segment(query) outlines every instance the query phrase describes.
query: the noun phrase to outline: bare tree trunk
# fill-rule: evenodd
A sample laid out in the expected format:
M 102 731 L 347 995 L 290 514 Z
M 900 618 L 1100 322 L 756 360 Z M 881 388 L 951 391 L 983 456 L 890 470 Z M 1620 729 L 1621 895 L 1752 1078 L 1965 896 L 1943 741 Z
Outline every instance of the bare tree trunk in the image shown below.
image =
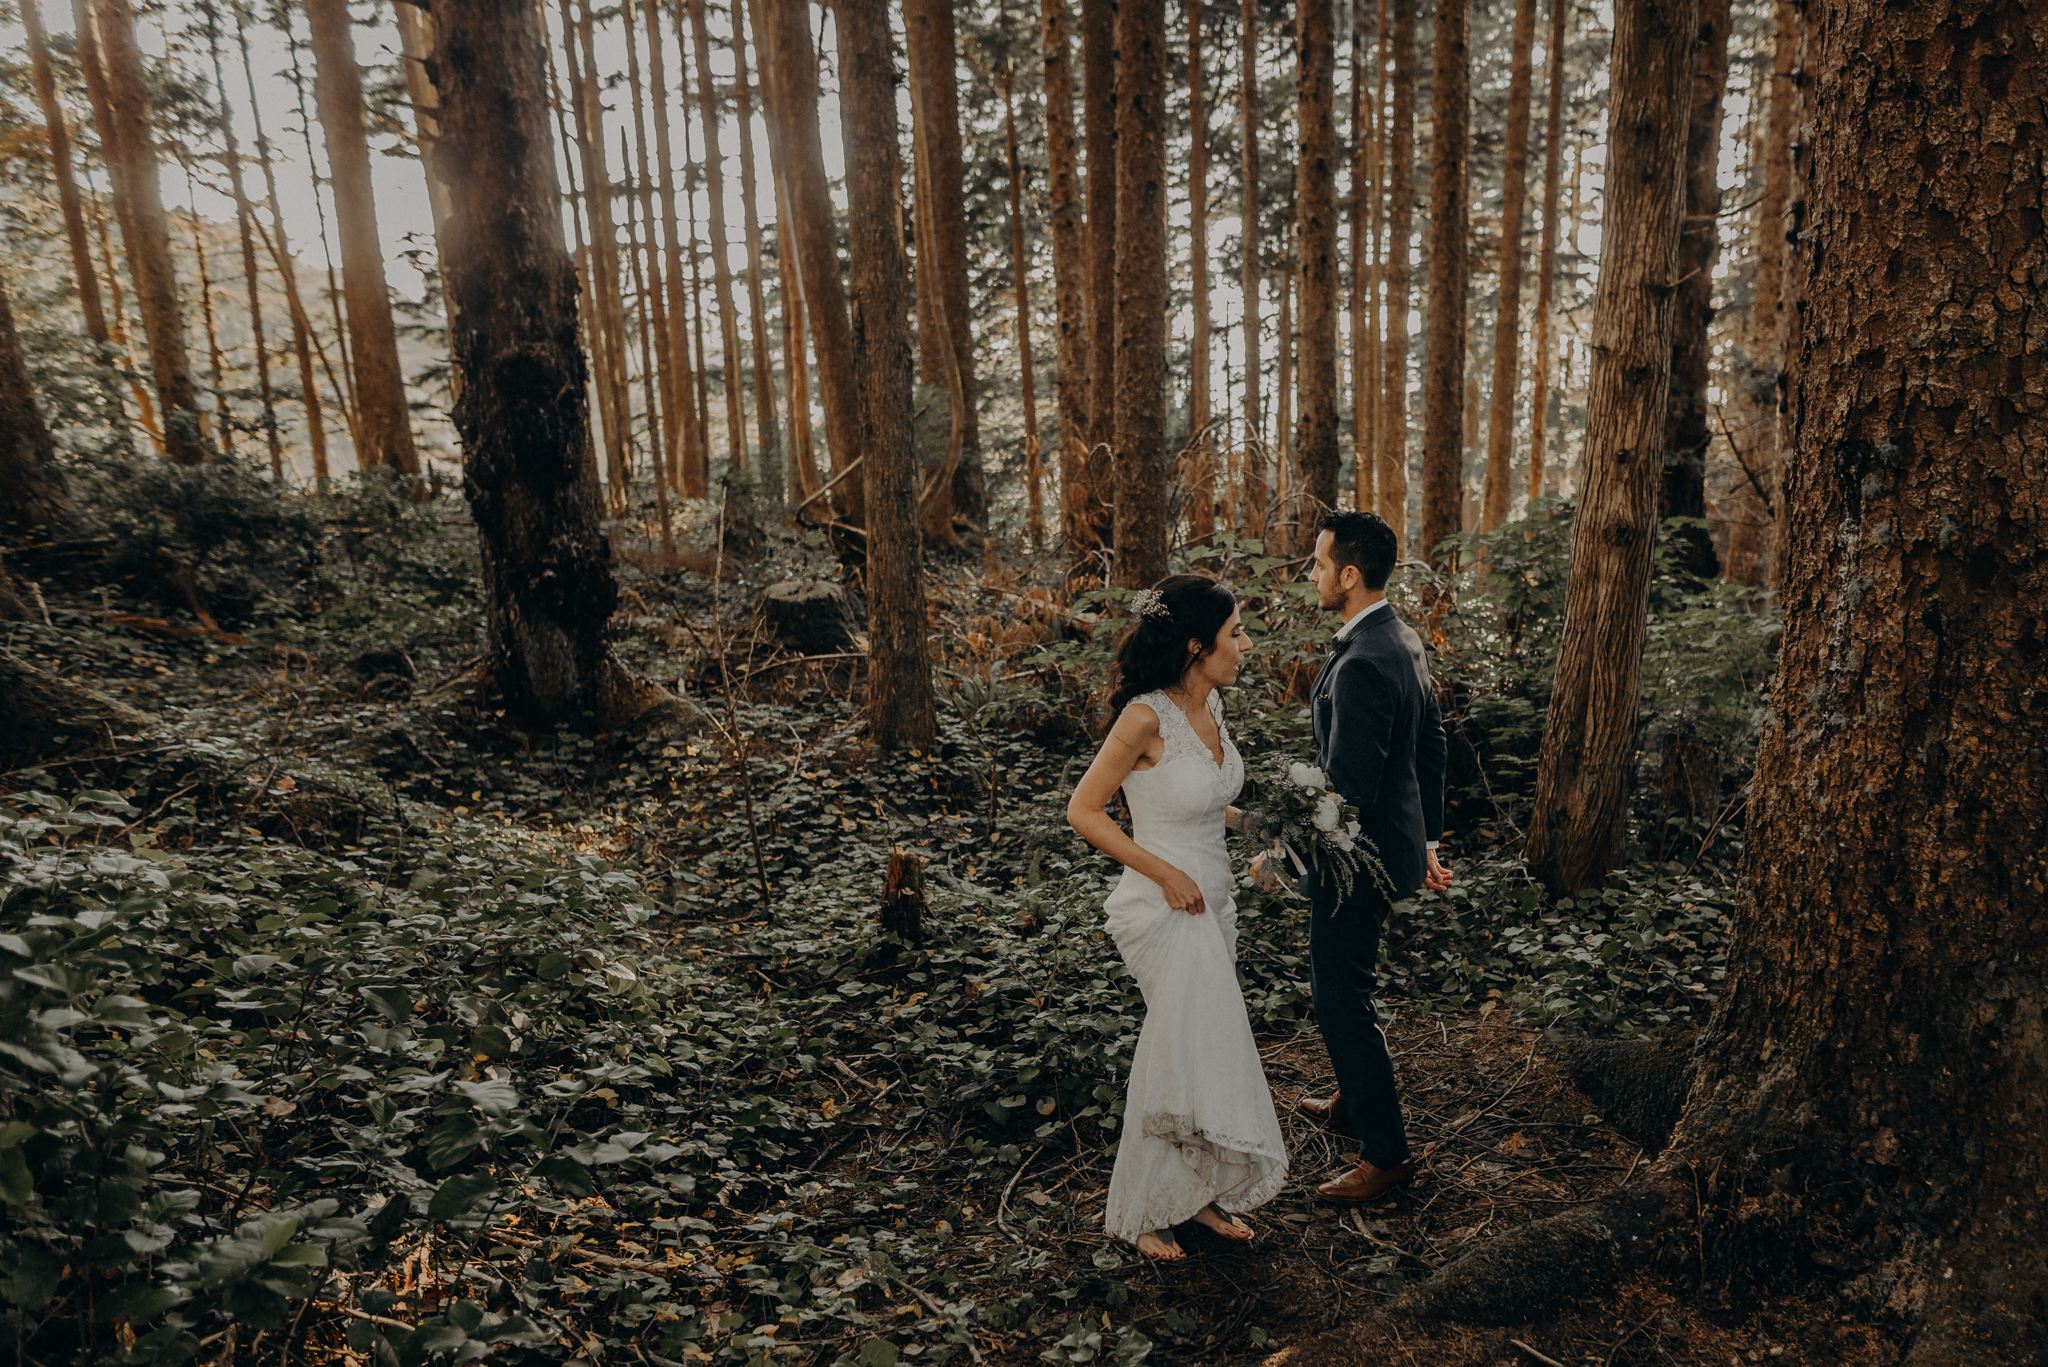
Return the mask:
M 1034 550 L 1044 548 L 1043 479 L 1035 404 L 1035 376 L 1032 356 L 1028 278 L 1028 249 L 1021 209 L 1021 190 L 1014 104 L 1015 59 L 1004 65 L 1001 82 L 1004 100 L 1008 203 L 1011 230 L 1013 283 L 1016 301 L 1016 325 L 1021 374 L 1026 466 L 1026 530 Z
M 1301 476 L 1295 549 L 1300 551 L 1321 511 L 1337 505 L 1339 464 L 1338 401 L 1338 326 L 1341 300 L 1336 192 L 1338 158 L 1334 113 L 1335 37 L 1334 0 L 1297 0 L 1297 93 L 1300 142 L 1296 170 L 1296 228 L 1299 252 L 1299 419 L 1295 456 Z
M 1263 459 L 1254 453 L 1254 443 L 1262 442 L 1264 434 L 1261 400 L 1260 291 L 1264 273 L 1260 261 L 1260 192 L 1259 99 L 1257 69 L 1258 0 L 1241 0 L 1240 112 L 1241 244 L 1240 289 L 1243 302 L 1244 402 L 1244 435 L 1248 475 Z M 1256 496 L 1257 503 L 1263 507 L 1264 493 L 1262 478 Z M 1246 484 L 1247 498 L 1253 497 L 1253 485 Z
M 1533 372 L 1530 386 L 1532 417 L 1528 498 L 1532 502 L 1544 494 L 1550 379 L 1553 361 L 1553 307 L 1561 165 L 1563 100 L 1566 75 L 1564 52 L 1569 0 L 1551 0 L 1551 19 L 1546 56 L 1549 64 L 1545 143 L 1545 196 L 1543 201 L 1538 270 L 1538 289 L 1533 344 Z
M 667 382 L 663 403 L 668 417 L 660 460 L 662 476 L 671 487 L 696 498 L 707 493 L 689 489 L 688 473 L 699 468 L 692 366 L 686 333 L 682 247 L 678 231 L 665 51 L 659 23 L 660 4 L 647 2 L 650 92 L 656 114 L 653 121 L 663 248 L 662 365 Z
M 1277 527 L 1292 526 L 1298 517 L 1289 501 L 1297 483 L 1294 477 L 1293 408 L 1296 386 L 1293 365 L 1295 354 L 1296 329 L 1293 314 L 1295 246 L 1295 224 L 1291 207 L 1282 232 L 1283 248 L 1279 272 L 1280 290 L 1276 328 L 1278 351 L 1276 371 L 1276 414 L 1277 458 L 1275 462 L 1275 499 Z
M 107 316 L 111 340 L 116 350 L 110 364 L 120 364 L 132 371 L 136 369 L 127 329 L 119 276 L 106 219 L 104 199 L 92 184 L 88 170 L 87 187 L 92 197 L 93 231 L 99 245 L 101 273 L 108 287 Z M 167 458 L 167 445 L 148 389 L 131 378 L 129 386 L 138 408 L 139 419 L 159 458 Z M 88 49 L 87 41 L 81 38 L 78 49 L 82 57 Z M 89 22 L 81 20 L 86 25 L 81 31 L 89 35 Z M 97 70 L 96 66 L 87 66 L 88 70 Z
M 663 349 L 668 335 L 659 254 L 654 244 L 653 171 L 649 162 L 638 37 L 635 30 L 633 0 L 622 0 L 621 15 L 628 61 L 628 86 L 632 109 L 635 187 L 647 236 L 644 276 L 638 247 L 629 248 L 635 290 L 640 302 L 644 405 L 648 417 L 649 449 L 666 556 L 671 535 L 668 529 L 666 459 L 669 443 L 665 429 L 674 419 L 673 368 L 667 362 Z M 658 0 L 644 4 L 650 45 L 659 47 Z M 632 237 L 629 201 L 629 242 Z M 656 107 L 665 118 L 665 108 Z
M 223 354 L 213 307 L 213 290 L 201 223 L 197 214 L 187 209 L 185 215 L 192 237 L 202 323 L 208 346 L 209 365 L 219 429 L 219 443 L 223 458 L 232 460 L 234 425 L 228 402 Z M 188 203 L 196 200 L 197 196 L 190 163 L 180 148 L 179 157 L 186 178 Z
M 1100 492 L 1088 483 L 1088 339 L 1085 224 L 1077 160 L 1077 132 L 1074 120 L 1074 88 L 1069 36 L 1070 14 L 1065 0 L 1041 0 L 1041 30 L 1045 81 L 1049 208 L 1057 321 L 1059 468 L 1061 487 L 1061 531 L 1070 554 L 1078 556 L 1096 544 L 1097 515 L 1089 505 L 1101 506 Z
M 379 238 L 363 113 L 361 78 L 354 57 L 346 0 L 305 0 L 316 67 L 315 91 L 326 139 L 342 253 L 354 371 L 357 414 L 355 433 L 359 467 L 370 468 L 390 464 L 407 477 L 417 477 L 419 470 Z
M 283 483 L 283 456 L 268 368 L 268 353 L 263 322 L 250 200 L 246 192 L 239 149 L 227 94 L 218 11 L 212 0 L 205 0 L 203 8 L 219 106 L 219 122 L 236 214 L 239 241 L 248 296 L 248 306 L 266 443 L 270 458 L 273 483 Z
M 1379 237 L 1381 225 L 1381 162 L 1384 151 L 1381 124 L 1388 0 L 1379 0 L 1372 37 L 1375 45 L 1374 76 L 1368 80 L 1362 0 L 1353 0 L 1351 134 L 1354 143 L 1351 167 L 1350 247 L 1351 263 L 1351 382 L 1353 417 L 1353 503 L 1359 510 L 1375 510 L 1378 424 L 1377 404 L 1380 363 L 1379 278 Z M 1369 120 L 1364 102 L 1372 100 Z
M 20 8 L 32 65 L 34 79 L 50 145 L 52 170 L 56 182 L 74 267 L 78 294 L 88 336 L 102 349 L 110 346 L 110 336 L 102 305 L 79 194 L 73 174 L 69 133 L 59 99 L 41 16 L 39 0 L 20 0 Z M 118 388 L 108 388 L 118 403 Z
M 1545 726 L 1527 854 L 1530 867 L 1557 895 L 1572 895 L 1601 879 L 1620 856 L 1626 837 L 1625 791 L 1636 738 L 1638 688 L 1656 513 L 1657 452 L 1662 445 L 1677 297 L 1674 291 L 1685 203 L 1685 154 L 1701 0 L 1649 0 L 1616 13 L 1601 262 L 1595 307 L 1582 485 L 1554 690 Z
M 936 349 L 948 396 L 949 434 L 945 458 L 924 486 L 921 496 L 925 536 L 936 545 L 958 546 L 959 539 L 954 527 L 955 478 L 964 448 L 965 420 L 970 401 L 956 348 L 942 343 Z M 930 112 L 934 101 L 929 70 L 912 63 L 910 80 L 914 146 L 920 186 L 932 187 L 936 180 L 931 143 Z M 925 249 L 921 259 L 921 273 L 928 273 L 941 257 L 935 193 L 919 193 L 916 203 L 916 236 Z M 951 339 L 951 290 L 936 280 L 924 296 L 933 335 L 941 339 Z
M 1115 405 L 1115 583 L 1125 587 L 1149 586 L 1168 572 L 1167 477 L 1164 431 L 1166 313 L 1165 164 L 1167 31 L 1164 0 L 1117 0 L 1115 21 L 1116 83 Z
M 430 214 L 433 222 L 438 257 L 445 224 L 451 210 L 447 184 L 438 166 L 438 98 L 426 67 L 436 43 L 433 18 L 428 10 L 403 0 L 393 0 L 392 7 L 400 39 L 407 91 L 413 112 L 415 140 L 428 193 Z M 449 376 L 451 406 L 459 396 L 459 373 L 451 365 Z M 442 301 L 444 312 L 448 304 L 444 292 Z
M 760 484 L 762 493 L 770 503 L 780 502 L 783 490 L 783 456 L 775 413 L 774 367 L 768 332 L 763 283 L 763 245 L 758 213 L 752 102 L 742 21 L 745 6 L 735 3 L 731 9 L 734 34 L 735 96 L 739 138 L 743 214 L 748 253 L 747 275 L 752 367 L 757 434 L 762 451 Z M 651 23 L 654 6 L 649 5 Z
M 279 206 L 274 160 L 262 120 L 260 104 L 257 100 L 247 26 L 238 23 L 236 27 L 246 86 L 249 94 L 259 163 L 265 179 L 265 202 L 270 212 L 275 239 L 266 232 L 265 241 L 281 277 L 293 321 L 293 333 L 316 488 L 324 493 L 330 480 L 324 422 L 312 359 L 313 326 L 303 307 Z
M 1429 234 L 1430 271 L 1425 358 L 1421 558 L 1439 564 L 1441 541 L 1460 530 L 1462 522 L 1462 472 L 1465 437 L 1461 411 L 1466 371 L 1466 297 L 1469 277 L 1468 240 L 1470 64 L 1467 0 L 1439 0 L 1436 17 L 1432 95 L 1432 165 Z
M 917 515 L 918 473 L 912 436 L 912 353 L 909 320 L 911 300 L 899 227 L 900 181 L 888 0 L 840 0 L 836 10 L 839 26 L 842 124 L 847 172 L 853 312 L 851 334 L 860 386 L 859 405 L 870 546 L 866 574 L 869 625 L 868 704 L 869 734 L 881 747 L 928 749 L 937 737 Z
M 1712 438 L 1708 395 L 1712 369 L 1710 329 L 1713 318 L 1713 266 L 1718 253 L 1721 194 L 1718 180 L 1723 98 L 1729 66 L 1730 0 L 1702 0 L 1689 115 L 1686 173 L 1686 214 L 1676 276 L 1677 307 L 1659 487 L 1658 517 L 1706 518 L 1706 453 Z M 1702 525 L 1679 532 L 1677 564 L 1699 580 L 1717 576 L 1720 568 L 1709 531 Z
M 782 160 L 807 323 L 814 336 L 830 466 L 839 482 L 832 493 L 838 521 L 858 527 L 863 517 L 862 473 L 847 471 L 859 448 L 857 395 L 852 366 L 852 345 L 846 293 L 840 274 L 833 207 L 826 181 L 815 111 L 820 100 L 815 60 L 807 19 L 772 3 L 762 6 L 759 36 L 767 40 L 763 53 L 764 101 L 781 134 L 776 153 Z
M 1087 394 L 1089 409 L 1083 484 L 1087 492 L 1088 535 L 1083 551 L 1109 550 L 1113 542 L 1114 466 L 1109 454 L 1113 444 L 1114 416 L 1117 106 L 1114 24 L 1117 0 L 1082 0 L 1081 13 L 1084 84 L 1087 299 Z
M 698 70 L 698 97 L 704 137 L 708 227 L 713 269 L 713 287 L 718 308 L 729 453 L 732 469 L 747 467 L 746 425 L 737 319 L 734 306 L 726 226 L 723 154 L 720 144 L 721 116 L 710 64 L 711 48 L 702 0 L 686 0 Z
M 778 257 L 785 329 L 785 377 L 791 446 L 791 483 L 806 501 L 814 497 L 823 486 L 813 447 L 809 399 L 808 352 L 801 285 L 796 266 L 794 244 L 778 178 Z
M 1503 192 L 1498 297 L 1481 530 L 1489 531 L 1507 519 L 1511 498 L 1515 404 L 1520 377 L 1520 315 L 1524 251 L 1522 243 L 1532 99 L 1532 56 L 1537 0 L 1517 0 L 1512 37 L 1510 86 L 1503 160 Z
M 1410 346 L 1411 247 L 1414 201 L 1414 90 L 1418 82 L 1415 0 L 1392 0 L 1393 105 L 1388 150 L 1388 210 L 1385 278 L 1387 330 L 1385 346 L 1379 455 L 1379 511 L 1390 525 L 1404 554 L 1413 554 L 1408 537 L 1408 439 L 1407 398 Z
M 684 124 L 685 161 L 684 192 L 687 214 L 684 226 L 689 268 L 689 288 L 686 297 L 695 382 L 692 401 L 693 421 L 698 436 L 693 449 L 700 467 L 690 479 L 708 490 L 710 486 L 711 414 L 708 349 L 705 344 L 703 266 L 704 254 L 699 249 L 700 234 L 696 208 L 696 192 L 703 183 L 702 165 L 687 151 L 690 141 L 690 118 L 686 98 Z
M 454 414 L 465 453 L 465 491 L 479 530 L 488 632 L 487 653 L 495 683 L 510 705 L 533 724 L 573 723 L 586 710 L 611 729 L 676 709 L 675 702 L 624 666 L 607 643 L 607 625 L 616 597 L 607 542 L 599 529 L 600 495 L 590 448 L 584 359 L 577 343 L 575 274 L 561 235 L 558 184 L 549 129 L 545 47 L 538 10 L 530 4 L 500 5 L 484 0 L 437 0 L 434 68 L 452 202 L 445 275 L 464 386 Z
M 184 323 L 171 256 L 168 220 L 162 202 L 147 80 L 135 35 L 135 15 L 129 0 L 91 0 L 92 21 L 80 23 L 81 55 L 96 111 L 130 271 L 148 345 L 155 388 L 162 409 L 166 457 L 180 464 L 197 464 L 209 459 L 209 440 L 199 411 L 184 338 Z M 89 32 L 99 52 L 89 56 L 82 45 Z
M 1190 354 L 1189 428 L 1190 438 L 1187 478 L 1187 514 L 1191 541 L 1207 542 L 1215 534 L 1216 489 L 1214 447 L 1205 430 L 1210 420 L 1211 333 L 1209 287 L 1208 175 L 1209 171 L 1208 114 L 1205 98 L 1202 46 L 1203 0 L 1187 0 L 1188 76 L 1191 140 L 1189 169 L 1191 301 L 1194 312 Z
M 584 325 L 591 347 L 606 459 L 604 493 L 612 511 L 622 510 L 631 475 L 630 411 L 626 389 L 627 360 L 624 345 L 616 227 L 613 215 L 614 191 L 605 154 L 606 128 L 604 107 L 598 85 L 591 0 L 578 0 L 574 14 L 564 0 L 564 48 L 569 70 L 569 85 L 583 170 L 583 194 L 588 223 L 587 267 L 590 307 Z
M 674 562 L 675 550 L 666 475 L 661 465 L 663 406 L 657 402 L 656 383 L 658 368 L 653 355 L 655 326 L 652 315 L 660 298 L 659 288 L 651 288 L 643 272 L 639 236 L 632 219 L 633 199 L 629 196 L 628 255 L 640 315 L 638 328 L 646 406 L 650 430 L 649 448 L 652 455 L 652 475 L 659 528 L 662 566 L 665 570 Z M 640 222 L 646 226 L 646 266 L 653 268 L 657 258 L 653 248 L 652 205 L 642 193 Z M 639 158 L 639 188 L 644 192 L 648 180 L 644 143 Z M 624 17 L 628 35 L 632 33 L 632 16 L 629 9 Z
M 324 263 L 330 317 L 341 364 L 338 375 L 330 370 L 330 385 L 336 395 L 352 442 L 356 439 L 357 412 L 345 301 L 335 266 L 324 201 L 319 193 L 322 181 L 317 172 L 316 151 L 313 139 L 314 117 L 307 106 L 307 83 L 300 60 L 301 45 L 289 28 L 289 11 L 279 14 L 287 25 L 282 31 L 289 49 L 299 125 L 305 152 Z M 280 221 L 280 242 L 284 234 Z M 325 364 L 325 348 L 320 353 Z M 276 203 L 273 193 L 273 214 Z
M 76 521 L 78 515 L 56 456 L 55 446 L 40 411 L 17 333 L 4 281 L 0 281 L 0 528 L 17 532 L 35 532 Z

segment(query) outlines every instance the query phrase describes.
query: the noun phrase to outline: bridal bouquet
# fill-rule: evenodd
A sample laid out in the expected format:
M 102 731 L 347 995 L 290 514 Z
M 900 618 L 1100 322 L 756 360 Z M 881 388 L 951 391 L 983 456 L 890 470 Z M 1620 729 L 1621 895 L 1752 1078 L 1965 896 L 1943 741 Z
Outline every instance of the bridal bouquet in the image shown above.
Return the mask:
M 1258 788 L 1259 808 L 1246 812 L 1244 829 L 1256 839 L 1268 841 L 1267 865 L 1290 896 L 1301 897 L 1298 881 L 1313 865 L 1321 880 L 1336 882 L 1340 899 L 1349 897 L 1361 872 L 1391 898 L 1393 889 L 1372 841 L 1362 835 L 1356 807 L 1348 803 L 1330 786 L 1327 776 L 1315 765 L 1276 759 Z

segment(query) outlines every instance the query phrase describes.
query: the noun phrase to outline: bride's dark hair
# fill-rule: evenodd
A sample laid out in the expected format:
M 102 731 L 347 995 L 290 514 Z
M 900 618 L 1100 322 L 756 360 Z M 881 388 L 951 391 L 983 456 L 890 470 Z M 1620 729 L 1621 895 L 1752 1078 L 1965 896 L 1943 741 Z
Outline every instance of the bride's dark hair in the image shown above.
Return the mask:
M 1140 695 L 1173 687 L 1201 655 L 1206 655 L 1238 606 L 1235 595 L 1215 579 L 1203 575 L 1175 574 L 1161 580 L 1145 593 L 1158 595 L 1155 603 L 1140 595 L 1138 602 L 1149 604 L 1149 610 L 1136 610 L 1136 624 L 1121 642 L 1116 662 L 1116 685 L 1110 698 L 1112 711 L 1120 714 L 1124 707 Z M 1201 641 L 1200 652 L 1191 654 L 1187 649 L 1189 640 Z

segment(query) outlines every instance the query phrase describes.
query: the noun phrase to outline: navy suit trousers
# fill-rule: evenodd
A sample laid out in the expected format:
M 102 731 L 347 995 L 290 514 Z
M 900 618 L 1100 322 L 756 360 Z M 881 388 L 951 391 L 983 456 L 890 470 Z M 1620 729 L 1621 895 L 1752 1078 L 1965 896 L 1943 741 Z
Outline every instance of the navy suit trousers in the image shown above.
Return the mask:
M 1310 939 L 1312 998 L 1317 1021 L 1342 1093 L 1346 1118 L 1359 1141 L 1361 1158 L 1385 1169 L 1406 1162 L 1410 1156 L 1393 1067 L 1374 998 L 1376 960 L 1389 907 L 1385 899 L 1338 904 L 1318 900 L 1312 904 Z

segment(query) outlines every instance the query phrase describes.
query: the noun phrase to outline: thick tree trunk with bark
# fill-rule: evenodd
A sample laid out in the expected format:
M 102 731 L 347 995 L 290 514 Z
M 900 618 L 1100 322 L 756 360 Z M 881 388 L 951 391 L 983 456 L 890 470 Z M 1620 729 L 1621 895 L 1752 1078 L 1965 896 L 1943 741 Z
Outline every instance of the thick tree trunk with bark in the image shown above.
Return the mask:
M 1082 554 L 1108 550 L 1112 544 L 1113 464 L 1109 455 L 1114 436 L 1114 402 L 1117 126 L 1116 121 L 1115 0 L 1081 0 L 1086 226 L 1085 240 L 1087 341 L 1086 348 L 1088 416 L 1083 463 L 1086 528 Z
M 305 0 L 316 67 L 315 94 L 326 141 L 343 261 L 343 273 L 355 384 L 355 440 L 361 469 L 390 465 L 409 478 L 419 473 L 379 236 L 364 117 L 361 77 L 355 59 L 346 0 Z
M 852 346 L 860 382 L 859 409 L 870 543 L 866 571 L 869 637 L 867 710 L 870 736 L 884 748 L 929 748 L 937 735 L 918 528 L 918 474 L 913 440 L 911 302 L 899 225 L 901 179 L 887 0 L 842 0 L 838 6 L 842 114 L 852 276 Z
M 1600 880 L 1619 858 L 1626 836 L 1626 787 L 1636 739 L 1639 673 L 1656 518 L 1656 490 L 1663 440 L 1685 189 L 1685 156 L 1701 0 L 1654 0 L 1617 12 L 1608 141 L 1610 159 L 1593 329 L 1585 443 L 1568 591 L 1554 689 L 1543 738 L 1527 857 L 1532 870 L 1558 895 L 1571 895 Z
M 63 473 L 56 463 L 55 445 L 41 414 L 14 322 L 5 282 L 0 280 L 0 528 L 16 531 L 36 531 L 75 520 L 77 516 Z
M 1481 529 L 1490 531 L 1507 518 L 1510 502 L 1516 396 L 1520 377 L 1520 319 L 1524 248 L 1522 240 L 1532 99 L 1532 56 L 1537 0 L 1517 0 L 1511 43 L 1511 72 L 1503 162 L 1503 188 L 1498 296 Z
M 1115 583 L 1127 587 L 1147 587 L 1166 574 L 1169 536 L 1164 418 L 1166 323 L 1166 94 L 1167 38 L 1164 0 L 1118 0 L 1115 25 L 1117 111 L 1114 418 L 1115 480 Z
M 920 496 L 925 536 L 936 545 L 959 546 L 955 524 L 955 478 L 961 466 L 969 398 L 957 351 L 949 345 L 934 346 L 948 398 L 948 442 L 944 459 L 926 482 Z M 928 71 L 913 66 L 911 74 L 913 145 L 920 183 L 929 186 L 934 182 L 930 112 L 933 102 Z M 915 199 L 915 235 L 921 246 L 920 256 L 926 276 L 937 262 L 939 236 L 934 194 L 922 193 Z M 951 338 L 951 291 L 931 280 L 922 300 L 932 335 L 940 339 Z
M 451 300 L 457 362 L 465 378 L 454 416 L 464 447 L 465 492 L 479 531 L 491 675 L 510 706 L 533 724 L 575 723 L 587 712 L 604 728 L 673 717 L 682 705 L 626 668 L 607 644 L 607 625 L 616 597 L 607 543 L 599 528 L 599 487 L 589 433 L 584 359 L 576 337 L 576 274 L 562 238 L 557 175 L 548 121 L 546 58 L 539 12 L 528 4 L 505 6 L 486 0 L 437 0 L 434 76 L 442 107 L 442 167 L 449 180 L 453 205 L 444 278 Z
M 1706 518 L 1706 454 L 1713 437 L 1708 390 L 1713 367 L 1709 331 L 1715 315 L 1713 269 L 1718 250 L 1721 195 L 1718 178 L 1723 100 L 1729 66 L 1730 0 L 1702 0 L 1688 132 L 1686 175 L 1686 215 L 1677 270 L 1677 307 L 1659 491 L 1658 517 Z M 1679 533 L 1677 565 L 1700 580 L 1717 576 L 1720 567 L 1708 530 L 1703 525 Z
M 1388 209 L 1385 277 L 1387 330 L 1383 356 L 1384 371 L 1378 477 L 1380 513 L 1391 526 L 1401 547 L 1408 546 L 1408 444 L 1407 393 L 1410 346 L 1411 246 L 1414 200 L 1414 89 L 1418 79 L 1415 0 L 1392 0 L 1392 33 L 1393 91 L 1389 141 L 1385 156 L 1388 168 Z
M 1021 207 L 1021 179 L 1014 104 L 1014 60 L 1003 68 L 1001 82 L 1004 101 L 1006 163 L 1016 329 L 1020 363 L 1026 466 L 1026 531 L 1034 549 L 1042 549 L 1044 540 L 1042 469 L 1035 403 L 1035 376 L 1032 356 L 1028 277 L 1028 247 Z
M 147 79 L 135 37 L 135 14 L 129 0 L 90 0 L 96 55 L 81 49 L 116 202 L 116 210 L 148 346 L 155 389 L 162 409 L 165 455 L 179 464 L 198 464 L 208 459 L 208 437 L 199 412 L 184 336 L 183 315 L 171 258 L 169 225 L 162 201 Z
M 1545 141 L 1545 184 L 1538 266 L 1538 293 L 1534 324 L 1531 393 L 1532 416 L 1528 497 L 1532 502 L 1544 493 L 1550 379 L 1553 355 L 1552 319 L 1560 187 L 1563 99 L 1565 76 L 1564 51 L 1569 0 L 1551 0 L 1551 20 L 1546 56 L 1549 65 Z
M 1432 165 L 1429 234 L 1430 270 L 1423 393 L 1424 415 L 1420 557 L 1436 564 L 1441 541 L 1462 529 L 1462 472 L 1465 435 L 1462 407 L 1466 365 L 1466 293 L 1469 275 L 1468 236 L 1470 77 L 1467 0 L 1440 0 L 1436 16 L 1432 97 Z
M 1188 78 L 1191 133 L 1189 169 L 1190 205 L 1190 285 L 1193 325 L 1189 359 L 1189 446 L 1187 479 L 1187 514 L 1191 541 L 1206 541 L 1216 533 L 1216 490 L 1214 444 L 1204 431 L 1210 419 L 1210 354 L 1211 334 L 1208 261 L 1208 119 L 1205 98 L 1202 42 L 1203 0 L 1188 0 L 1185 11 L 1188 30 Z
M 1704 1274 L 1743 1295 L 1817 1282 L 1853 1311 L 1891 1320 L 1907 1367 L 2010 1367 L 2039 1363 L 2048 1334 L 2048 1249 L 2039 1194 L 2048 1177 L 2048 908 L 2041 853 L 2048 845 L 2048 723 L 2039 689 L 2048 624 L 2039 463 L 2048 447 L 2047 369 L 2024 306 L 1956 308 L 1956 300 L 2014 299 L 2012 282 L 2048 272 L 2040 177 L 2030 159 L 2007 154 L 2047 139 L 2048 20 L 2034 4 L 1829 0 L 1816 6 L 1807 292 L 1793 399 L 1785 556 L 1786 635 L 1745 838 L 1748 893 L 1735 921 L 1726 986 L 1694 1055 L 1697 1072 L 1669 1149 L 1642 1176 L 1598 1206 L 1513 1231 L 1404 1299 L 1403 1308 L 1473 1319 L 1602 1289 L 1644 1262 L 1707 1260 Z
M 1296 550 L 1313 537 L 1313 526 L 1323 510 L 1337 506 L 1340 461 L 1338 423 L 1338 326 L 1342 300 L 1338 262 L 1337 153 L 1334 110 L 1336 47 L 1333 0 L 1298 0 L 1296 33 L 1298 122 L 1295 208 L 1299 258 L 1298 424 L 1293 453 L 1301 478 L 1297 508 Z
M 1041 0 L 1041 32 L 1045 82 L 1049 212 L 1057 325 L 1059 464 L 1061 487 L 1061 529 L 1069 554 L 1078 556 L 1094 546 L 1102 499 L 1088 484 L 1086 466 L 1088 443 L 1088 341 L 1085 222 L 1077 153 L 1069 11 L 1066 0 Z
M 830 467 L 838 483 L 831 494 L 838 521 L 859 526 L 863 515 L 862 471 L 846 472 L 859 447 L 857 398 L 845 288 L 840 273 L 834 211 L 826 180 L 816 116 L 820 96 L 807 10 L 801 16 L 773 3 L 761 5 L 757 41 L 766 39 L 761 58 L 765 102 L 780 136 L 776 151 L 781 156 L 806 316 L 815 347 Z

